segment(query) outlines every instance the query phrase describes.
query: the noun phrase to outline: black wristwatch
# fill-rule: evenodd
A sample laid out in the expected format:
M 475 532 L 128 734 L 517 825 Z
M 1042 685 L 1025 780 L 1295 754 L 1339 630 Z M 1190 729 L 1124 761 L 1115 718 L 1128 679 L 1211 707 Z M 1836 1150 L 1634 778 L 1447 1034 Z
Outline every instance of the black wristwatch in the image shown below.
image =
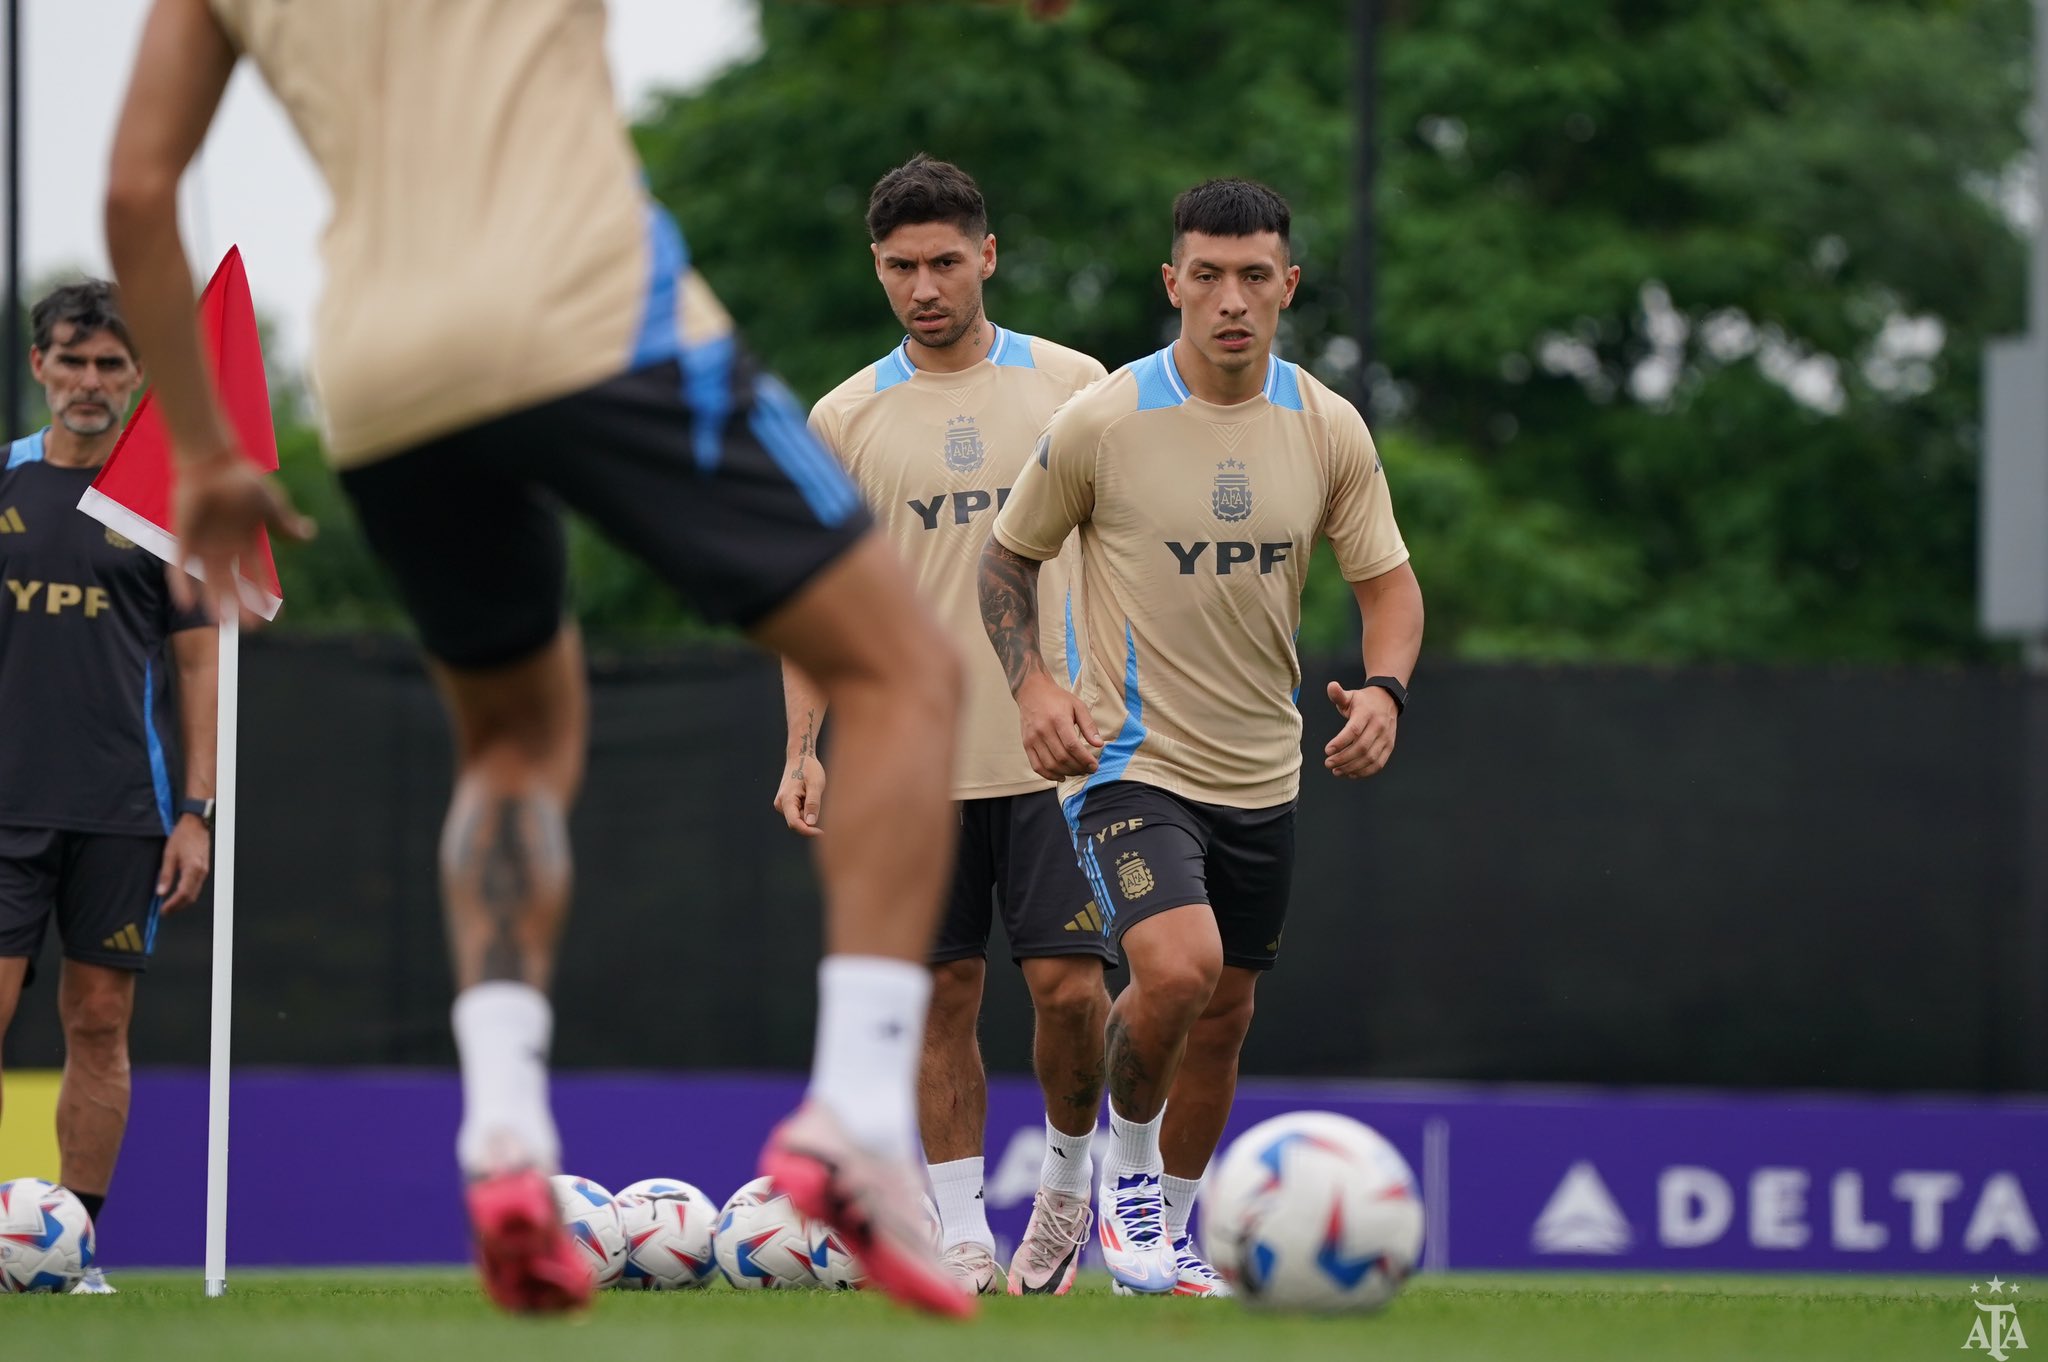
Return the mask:
M 198 817 L 209 830 L 213 829 L 215 818 L 215 802 L 212 798 L 198 799 L 188 797 L 180 800 L 178 806 L 178 812 L 180 816 L 189 814 Z
M 1407 688 L 1397 679 L 1391 676 L 1380 675 L 1366 678 L 1359 689 L 1376 687 L 1387 691 L 1395 701 L 1398 715 L 1405 713 L 1407 698 Z

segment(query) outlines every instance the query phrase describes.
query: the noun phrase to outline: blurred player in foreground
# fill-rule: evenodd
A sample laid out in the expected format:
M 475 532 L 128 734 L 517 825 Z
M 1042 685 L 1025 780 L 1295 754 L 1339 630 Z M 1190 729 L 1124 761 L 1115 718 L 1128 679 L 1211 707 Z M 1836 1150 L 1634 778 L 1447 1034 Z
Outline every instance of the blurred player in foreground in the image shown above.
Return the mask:
M 735 622 L 818 681 L 837 716 L 835 818 L 819 846 L 827 915 L 815 1065 L 807 1101 L 771 1138 L 761 1160 L 803 1210 L 838 1226 L 879 1287 L 919 1307 L 959 1316 L 974 1308 L 938 1267 L 918 1206 L 914 1085 L 930 983 L 925 964 L 955 835 L 946 791 L 960 664 L 843 473 L 812 437 L 785 389 L 753 369 L 665 211 L 648 200 L 608 79 L 603 6 L 590 0 L 366 0 L 342 5 L 231 0 L 155 0 L 116 136 L 107 202 L 108 242 L 179 457 L 177 535 L 217 584 L 260 524 L 290 536 L 308 528 L 237 454 L 204 375 L 175 203 L 178 178 L 201 144 L 235 63 L 246 53 L 279 98 L 334 194 L 313 363 L 330 456 L 419 633 L 454 726 L 459 773 L 441 847 L 441 875 L 459 992 L 452 1015 L 465 1091 L 458 1151 L 486 1289 L 509 1309 L 568 1309 L 590 1298 L 543 1181 L 559 1158 L 547 1097 L 550 973 L 572 886 L 567 817 L 583 771 L 587 685 L 578 635 L 564 620 L 565 555 L 559 505 L 577 509 L 711 618 Z
M 967 662 L 962 738 L 951 780 L 960 833 L 949 902 L 930 954 L 934 986 L 919 1087 L 921 1130 L 942 1226 L 942 1262 L 969 1293 L 1003 1292 L 984 1196 L 986 1078 L 977 1037 L 993 903 L 999 902 L 1012 957 L 1022 969 L 1035 1009 L 1035 1067 L 1045 1096 L 1047 1148 L 1031 1220 L 1007 1277 L 1011 1294 L 1067 1292 L 1088 1230 L 1091 1144 L 1102 1092 L 1103 1030 L 1110 1003 L 1103 976 L 1115 953 L 1099 929 L 1051 782 L 1036 774 L 1022 748 L 1002 669 L 982 639 L 975 571 L 988 526 L 1055 409 L 1106 373 L 1100 363 L 1073 350 L 996 326 L 986 315 L 982 287 L 998 265 L 985 202 L 975 180 L 955 166 L 919 155 L 877 182 L 866 213 L 876 272 L 906 337 L 887 355 L 857 372 L 816 404 L 810 426 L 852 475 Z M 815 837 L 821 827 L 826 777 L 815 746 L 828 698 L 792 664 L 784 662 L 788 761 L 775 803 L 793 830 Z M 1045 571 L 1047 597 L 1070 610 L 1066 561 L 1057 558 Z M 1047 620 L 1041 647 L 1064 676 L 1063 616 Z
M 1376 451 L 1358 411 L 1302 369 L 1272 354 L 1280 314 L 1297 287 L 1287 203 L 1269 188 L 1236 179 L 1200 184 L 1177 199 L 1166 293 L 1181 315 L 1180 339 L 1121 370 L 1059 411 L 997 520 L 979 570 L 982 618 L 1014 693 L 1036 770 L 1058 779 L 1077 854 L 1132 974 L 1108 1021 L 1107 1062 L 1113 1142 L 1098 1195 L 1098 1242 L 1119 1288 L 1146 1293 L 1216 1294 L 1216 1280 L 1187 1236 L 1188 1209 L 1229 1114 L 1258 976 L 1275 962 L 1288 903 L 1300 761 L 1299 664 L 1294 644 L 1311 547 L 1326 536 L 1363 612 L 1365 678 L 1358 688 L 1327 687 L 1344 725 L 1325 748 L 1325 767 L 1342 778 L 1370 777 L 1387 764 L 1422 634 L 1423 608 Z M 1039 568 L 1080 527 L 1083 655 L 1077 698 L 1048 668 L 1039 646 Z
M 5 1036 L 49 925 L 55 920 L 64 955 L 56 992 L 66 1057 L 56 1116 L 62 1181 L 84 1204 L 97 1227 L 123 1141 L 130 1103 L 129 1034 L 138 979 L 153 949 L 160 916 L 196 902 L 210 869 L 218 640 L 206 614 L 173 602 L 169 568 L 150 553 L 77 510 L 81 497 L 112 453 L 143 374 L 111 285 L 91 280 L 58 288 L 32 308 L 31 370 L 44 391 L 53 422 L 7 447 L 0 482 L 0 710 L 7 724 L 0 746 L 0 1038 Z M 72 1293 L 113 1293 L 94 1265 Z M 180 746 L 184 752 L 182 789 L 173 783 Z

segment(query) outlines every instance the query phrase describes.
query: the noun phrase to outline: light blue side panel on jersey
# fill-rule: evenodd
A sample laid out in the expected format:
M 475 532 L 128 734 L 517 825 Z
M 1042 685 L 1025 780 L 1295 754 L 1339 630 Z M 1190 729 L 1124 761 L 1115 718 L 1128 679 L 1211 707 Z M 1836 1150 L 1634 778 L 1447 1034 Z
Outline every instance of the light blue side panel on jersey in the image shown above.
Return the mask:
M 1300 387 L 1298 366 L 1274 357 L 1270 361 L 1269 375 L 1264 394 L 1271 403 L 1284 409 L 1299 411 L 1305 410 Z
M 997 341 L 990 358 L 992 364 L 1002 367 L 1036 368 L 1032 349 L 1032 338 L 998 327 Z
M 732 373 L 738 346 L 736 335 L 728 334 L 686 349 L 681 352 L 684 397 L 692 416 L 693 457 L 700 472 L 709 473 L 716 469 L 722 457 L 724 431 L 732 409 Z
M 142 719 L 156 802 L 164 830 L 168 837 L 174 826 L 173 803 L 166 755 L 155 725 L 153 659 L 145 660 L 145 671 L 142 695 Z
M 10 447 L 6 467 L 8 471 L 29 463 L 44 461 L 44 440 L 49 428 L 45 427 L 32 435 L 13 441 Z
M 1171 362 L 1171 345 L 1137 362 L 1131 367 L 1138 380 L 1139 388 L 1138 411 L 1177 407 L 1186 399 L 1187 392 Z
M 808 429 L 798 404 L 785 386 L 770 374 L 756 379 L 755 398 L 749 417 L 750 428 L 782 472 L 793 482 L 820 523 L 832 528 L 844 523 L 862 504 L 858 491 L 842 467 Z
M 1070 586 L 1065 594 L 1065 633 L 1066 667 L 1070 690 L 1077 684 L 1081 666 L 1074 616 L 1072 590 Z
M 1078 823 L 1088 794 L 1093 788 L 1120 780 L 1148 733 L 1143 721 L 1143 703 L 1138 681 L 1138 658 L 1131 626 L 1126 622 L 1125 720 L 1114 739 L 1105 748 L 1097 770 L 1077 792 L 1062 803 L 1081 869 L 1094 890 L 1105 936 L 1110 935 L 1115 913 L 1113 900 L 1091 844 Z
M 689 258 L 680 230 L 665 208 L 650 197 L 645 202 L 645 226 L 648 260 L 648 276 L 644 292 L 643 313 L 629 367 L 634 370 L 677 357 L 682 350 L 677 324 L 679 289 Z
M 907 339 L 875 364 L 875 391 L 879 393 L 910 379 L 915 372 L 906 354 Z

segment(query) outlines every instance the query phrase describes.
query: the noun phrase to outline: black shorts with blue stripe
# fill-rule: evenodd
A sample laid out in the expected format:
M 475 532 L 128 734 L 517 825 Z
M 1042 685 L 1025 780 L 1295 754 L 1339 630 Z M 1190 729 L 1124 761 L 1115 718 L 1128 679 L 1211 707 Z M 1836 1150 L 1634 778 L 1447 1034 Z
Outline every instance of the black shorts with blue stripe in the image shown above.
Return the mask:
M 455 668 L 504 666 L 534 654 L 556 637 L 566 606 L 567 553 L 560 508 L 576 510 L 616 545 L 642 559 L 707 621 L 750 627 L 784 603 L 867 532 L 872 520 L 850 478 L 809 432 L 797 402 L 773 376 L 757 374 L 735 341 L 722 340 L 700 353 L 648 363 L 588 389 L 461 430 L 341 475 L 368 540 L 391 575 L 429 655 Z
M 1255 810 L 1200 803 L 1137 781 L 1110 780 L 1069 797 L 1063 805 L 1079 862 L 1102 910 L 1102 931 L 1121 947 L 1125 934 L 1138 924 L 1165 911 L 1189 905 L 1208 905 L 1217 924 L 1226 965 L 1264 971 L 1275 964 L 1288 908 L 1295 855 L 1295 802 Z
M 136 973 L 143 973 L 154 948 L 161 900 L 155 890 L 165 845 L 165 837 L 80 832 L 36 827 L 0 826 L 0 958 L 25 958 L 30 961 L 29 983 L 34 981 L 34 963 L 52 921 L 57 925 L 64 958 Z

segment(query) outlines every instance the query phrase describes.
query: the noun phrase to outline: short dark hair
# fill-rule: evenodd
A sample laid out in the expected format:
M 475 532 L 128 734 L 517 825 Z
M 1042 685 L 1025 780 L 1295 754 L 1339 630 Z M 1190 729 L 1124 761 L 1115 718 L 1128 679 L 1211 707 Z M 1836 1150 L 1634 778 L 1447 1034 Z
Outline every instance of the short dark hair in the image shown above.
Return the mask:
M 1280 237 L 1283 248 L 1291 255 L 1291 210 L 1283 195 L 1263 184 L 1245 179 L 1221 178 L 1208 180 L 1182 192 L 1174 201 L 1172 258 L 1178 261 L 1184 236 L 1191 232 L 1224 237 L 1244 237 L 1272 231 Z
M 33 347 L 46 352 L 55 341 L 55 330 L 60 323 L 69 323 L 75 330 L 70 340 L 83 340 L 103 330 L 112 333 L 128 351 L 132 360 L 137 354 L 133 338 L 120 308 L 118 291 L 112 282 L 94 278 L 87 278 L 78 282 L 60 286 L 34 304 L 31 313 Z
M 955 165 L 920 153 L 883 176 L 873 187 L 865 219 L 872 240 L 878 243 L 904 225 L 938 222 L 950 223 L 970 238 L 980 239 L 988 232 L 988 216 L 984 198 L 973 177 Z

